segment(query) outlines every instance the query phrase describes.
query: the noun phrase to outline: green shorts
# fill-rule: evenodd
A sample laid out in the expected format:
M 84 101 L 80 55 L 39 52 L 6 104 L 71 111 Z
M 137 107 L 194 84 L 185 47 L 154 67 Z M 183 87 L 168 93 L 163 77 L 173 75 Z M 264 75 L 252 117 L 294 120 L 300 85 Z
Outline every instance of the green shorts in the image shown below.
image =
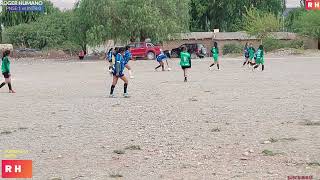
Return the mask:
M 215 63 L 216 62 L 218 61 L 218 55 L 214 55 L 213 58 Z
M 256 64 L 259 64 L 264 65 L 264 58 L 259 58 L 261 59 L 256 59 Z

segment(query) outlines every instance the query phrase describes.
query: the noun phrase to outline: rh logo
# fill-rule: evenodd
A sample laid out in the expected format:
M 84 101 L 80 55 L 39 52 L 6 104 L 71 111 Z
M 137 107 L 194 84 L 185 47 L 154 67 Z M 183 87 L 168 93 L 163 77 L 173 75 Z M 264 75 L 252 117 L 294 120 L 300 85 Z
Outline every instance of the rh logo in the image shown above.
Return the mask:
M 2 160 L 2 178 L 32 178 L 32 160 Z
M 309 10 L 320 10 L 320 0 L 305 0 L 306 9 Z

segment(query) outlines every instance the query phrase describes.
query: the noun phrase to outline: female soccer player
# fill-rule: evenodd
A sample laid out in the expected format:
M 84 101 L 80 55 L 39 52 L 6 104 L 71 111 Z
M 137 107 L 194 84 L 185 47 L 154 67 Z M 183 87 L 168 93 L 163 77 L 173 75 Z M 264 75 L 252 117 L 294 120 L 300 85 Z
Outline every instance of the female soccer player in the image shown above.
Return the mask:
M 252 44 L 253 43 L 250 43 L 249 48 L 249 62 L 252 67 L 254 64 L 253 60 L 255 55 L 255 49 Z
M 125 66 L 128 70 L 130 78 L 132 79 L 134 78 L 131 68 L 128 63 L 129 63 L 130 60 L 132 60 L 132 55 L 130 51 L 130 46 L 126 46 L 126 49 L 124 57 L 125 62 Z
M 108 96 L 112 98 L 116 96 L 114 96 L 114 89 L 117 83 L 119 78 L 124 81 L 124 92 L 123 96 L 127 98 L 128 96 L 129 98 L 128 92 L 127 94 L 128 81 L 125 75 L 124 74 L 125 65 L 124 54 L 125 50 L 122 48 L 120 48 L 115 60 L 115 64 L 113 66 L 113 80 L 110 92 L 110 96 Z
M 246 64 L 249 64 L 249 50 L 248 43 L 246 43 L 244 49 L 244 54 L 245 60 L 243 64 L 243 68 Z
M 214 42 L 214 46 L 211 51 L 213 55 L 214 63 L 210 65 L 209 69 L 211 69 L 211 67 L 215 65 L 216 62 L 217 66 L 218 70 L 220 70 L 219 62 L 218 57 L 219 59 L 219 54 L 218 43 L 216 42 Z
M 165 71 L 164 64 L 163 60 L 164 62 L 165 60 L 168 68 L 168 72 L 169 71 L 171 70 L 168 63 L 167 59 L 168 59 L 167 55 L 165 55 L 162 51 L 157 57 L 156 59 L 157 61 L 160 65 L 155 68 L 156 72 L 158 68 L 162 67 L 162 71 Z
M 12 89 L 11 80 L 10 63 L 9 57 L 10 53 L 10 52 L 11 51 L 7 50 L 3 53 L 2 62 L 2 73 L 5 79 L 5 83 L 4 81 L 0 86 L 1 89 L 5 84 L 7 84 L 9 89 L 9 93 L 14 93 L 16 92 Z
M 187 82 L 187 71 L 190 67 L 191 69 L 191 55 L 187 52 L 187 48 L 186 47 L 182 47 L 182 52 L 180 54 L 180 64 L 183 70 L 184 74 L 184 82 Z
M 264 71 L 264 54 L 263 45 L 260 45 L 256 53 L 256 60 L 255 64 L 256 64 L 254 67 L 254 69 L 258 68 L 261 63 L 262 67 L 262 71 Z
M 112 68 L 114 61 L 114 52 L 113 48 L 110 48 L 108 52 L 106 54 L 106 59 L 109 63 L 109 72 L 112 72 Z

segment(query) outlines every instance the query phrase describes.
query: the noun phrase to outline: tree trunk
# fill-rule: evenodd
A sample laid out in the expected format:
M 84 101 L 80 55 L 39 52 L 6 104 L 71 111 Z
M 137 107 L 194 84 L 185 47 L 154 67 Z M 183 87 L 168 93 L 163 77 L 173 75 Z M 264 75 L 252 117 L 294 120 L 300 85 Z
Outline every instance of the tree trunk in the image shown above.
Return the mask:
M 140 42 L 144 42 L 145 41 L 147 37 L 146 38 L 146 33 L 144 31 L 140 31 Z

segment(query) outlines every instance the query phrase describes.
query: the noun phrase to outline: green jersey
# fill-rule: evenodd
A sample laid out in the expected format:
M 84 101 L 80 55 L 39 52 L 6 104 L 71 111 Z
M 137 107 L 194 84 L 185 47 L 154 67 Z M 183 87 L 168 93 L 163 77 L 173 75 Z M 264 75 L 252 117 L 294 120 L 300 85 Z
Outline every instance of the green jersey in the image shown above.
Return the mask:
M 10 73 L 10 62 L 8 58 L 9 57 L 3 57 L 2 60 L 2 73 Z
M 219 54 L 219 49 L 214 47 L 213 47 L 211 51 L 213 55 L 214 56 L 218 56 Z
M 252 47 L 250 47 L 249 50 L 249 58 L 252 59 L 254 58 L 255 53 L 255 49 Z
M 263 50 L 259 49 L 258 48 L 256 55 L 256 64 L 260 64 L 264 65 L 264 54 Z
M 264 54 L 263 50 L 259 49 L 257 51 L 257 59 L 259 59 L 259 60 L 264 58 Z
M 187 52 L 182 52 L 181 51 L 180 56 L 181 61 L 180 59 L 180 65 L 183 67 L 187 67 L 191 66 L 191 55 Z

